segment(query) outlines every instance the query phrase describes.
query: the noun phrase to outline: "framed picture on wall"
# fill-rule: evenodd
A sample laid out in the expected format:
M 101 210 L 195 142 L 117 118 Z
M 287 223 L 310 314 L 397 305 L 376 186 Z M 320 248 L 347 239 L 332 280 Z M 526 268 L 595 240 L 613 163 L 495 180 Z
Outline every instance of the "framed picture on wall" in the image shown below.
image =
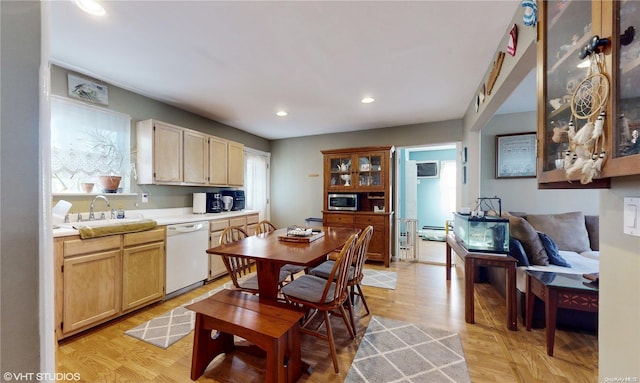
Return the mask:
M 536 132 L 524 133 L 501 135 L 496 135 L 496 178 L 532 178 L 536 177 Z

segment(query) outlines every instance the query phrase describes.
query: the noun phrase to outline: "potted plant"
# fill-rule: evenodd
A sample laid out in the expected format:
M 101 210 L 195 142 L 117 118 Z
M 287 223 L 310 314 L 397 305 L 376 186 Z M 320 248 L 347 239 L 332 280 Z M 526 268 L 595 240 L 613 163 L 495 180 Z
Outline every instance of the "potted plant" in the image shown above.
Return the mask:
M 92 142 L 92 150 L 96 151 L 99 155 L 98 162 L 101 169 L 109 170 L 103 174 L 99 174 L 97 177 L 98 184 L 104 193 L 117 193 L 122 178 L 119 174 L 124 160 L 124 156 L 120 149 L 113 140 L 114 133 L 109 131 L 96 129 L 93 133 Z

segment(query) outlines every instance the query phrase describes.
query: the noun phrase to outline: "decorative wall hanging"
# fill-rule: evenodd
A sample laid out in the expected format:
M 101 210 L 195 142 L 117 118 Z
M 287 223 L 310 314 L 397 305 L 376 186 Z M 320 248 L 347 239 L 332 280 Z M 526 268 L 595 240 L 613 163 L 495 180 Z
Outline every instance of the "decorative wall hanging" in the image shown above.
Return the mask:
M 512 56 L 515 56 L 517 43 L 517 26 L 518 25 L 514 24 L 509 33 L 509 39 L 507 45 L 506 51 Z
M 589 55 L 590 65 L 588 73 L 585 79 L 577 85 L 572 96 L 571 103 L 572 118 L 565 130 L 568 137 L 569 145 L 565 154 L 564 167 L 568 179 L 578 175 L 582 184 L 592 183 L 593 178 L 599 174 L 606 158 L 604 129 L 605 119 L 605 111 L 610 89 L 609 79 L 604 73 L 604 53 L 592 51 Z M 585 121 L 582 126 L 578 126 L 581 121 Z
M 537 0 L 522 0 L 521 6 L 525 8 L 523 19 L 524 26 L 535 26 L 537 22 Z
M 108 87 L 69 73 L 68 76 L 68 96 L 92 103 L 108 105 Z
M 496 178 L 532 178 L 536 176 L 536 132 L 525 133 L 502 135 L 496 135 Z
M 491 96 L 491 92 L 499 74 L 501 69 L 505 54 L 503 51 L 500 51 L 496 59 L 493 64 L 493 67 L 489 75 L 487 83 L 487 90 L 486 94 Z

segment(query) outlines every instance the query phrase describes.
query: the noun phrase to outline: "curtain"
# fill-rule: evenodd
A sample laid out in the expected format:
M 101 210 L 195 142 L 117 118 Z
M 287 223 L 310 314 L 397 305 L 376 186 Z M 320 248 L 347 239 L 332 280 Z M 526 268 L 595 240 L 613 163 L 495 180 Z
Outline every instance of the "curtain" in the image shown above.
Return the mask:
M 131 117 L 127 115 L 91 105 L 61 97 L 51 96 L 51 161 L 53 182 L 52 187 L 54 193 L 67 192 L 81 192 L 80 184 L 84 182 L 97 182 L 97 175 L 124 175 L 129 171 L 130 163 L 130 145 Z M 128 177 L 124 177 L 121 185 L 128 191 L 129 183 Z
M 269 201 L 270 177 L 269 171 L 270 167 L 270 153 L 264 152 L 249 148 L 245 148 L 245 204 L 247 209 L 256 210 L 260 212 L 260 220 L 270 219 L 270 205 Z

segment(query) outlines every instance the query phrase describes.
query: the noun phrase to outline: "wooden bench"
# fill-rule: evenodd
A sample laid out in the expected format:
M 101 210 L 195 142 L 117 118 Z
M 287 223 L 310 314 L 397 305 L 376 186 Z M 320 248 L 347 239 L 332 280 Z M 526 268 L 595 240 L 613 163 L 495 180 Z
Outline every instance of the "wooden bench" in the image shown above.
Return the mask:
M 191 373 L 191 379 L 196 380 L 202 375 L 211 361 L 220 353 L 231 353 L 237 348 L 234 343 L 234 335 L 242 337 L 266 353 L 266 383 L 294 382 L 300 377 L 302 369 L 300 350 L 299 321 L 305 314 L 282 305 L 260 302 L 257 296 L 233 290 L 223 290 L 210 297 L 185 307 L 196 312 Z M 212 330 L 217 330 L 218 334 L 212 334 Z

